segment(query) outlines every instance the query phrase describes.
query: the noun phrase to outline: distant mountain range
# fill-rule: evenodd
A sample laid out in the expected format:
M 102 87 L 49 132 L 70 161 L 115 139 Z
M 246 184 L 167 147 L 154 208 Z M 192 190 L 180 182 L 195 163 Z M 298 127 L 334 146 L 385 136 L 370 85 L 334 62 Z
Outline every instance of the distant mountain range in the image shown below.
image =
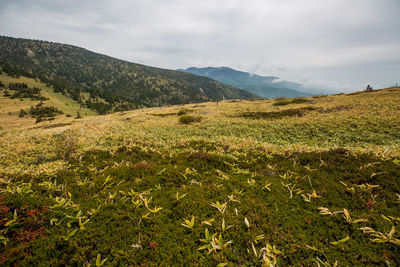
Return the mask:
M 73 99 L 82 105 L 95 110 L 99 113 L 106 113 L 145 107 L 190 103 L 222 99 L 247 98 L 258 98 L 258 96 L 246 91 L 216 81 L 209 78 L 173 70 L 161 69 L 128 62 L 89 51 L 85 49 L 69 45 L 44 41 L 32 40 L 0 36 L 0 68 L 10 76 L 24 76 L 36 78 L 54 88 L 54 91 L 59 92 Z
M 246 72 L 236 70 L 226 67 L 207 67 L 201 68 L 191 67 L 186 69 L 179 69 L 179 71 L 190 73 L 211 78 L 223 83 L 239 88 L 243 89 L 252 93 L 266 98 L 287 97 L 301 97 L 314 95 L 311 93 L 301 91 L 302 85 L 294 82 L 284 81 L 277 77 L 271 76 L 261 76 Z

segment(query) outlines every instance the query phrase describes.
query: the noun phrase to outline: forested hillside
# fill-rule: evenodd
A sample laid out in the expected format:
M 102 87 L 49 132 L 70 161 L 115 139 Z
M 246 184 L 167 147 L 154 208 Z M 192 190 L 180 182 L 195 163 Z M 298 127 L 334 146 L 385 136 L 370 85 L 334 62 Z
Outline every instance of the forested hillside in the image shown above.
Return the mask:
M 231 98 L 253 98 L 258 97 L 242 90 L 220 83 L 208 78 L 171 70 L 161 69 L 128 62 L 95 53 L 79 47 L 51 42 L 4 37 L 0 37 L 0 64 L 3 71 L 12 76 L 25 76 L 33 78 L 37 78 L 53 87 L 56 92 L 60 92 L 70 97 L 82 105 L 95 110 L 100 114 L 117 111 L 146 107 L 188 103 Z

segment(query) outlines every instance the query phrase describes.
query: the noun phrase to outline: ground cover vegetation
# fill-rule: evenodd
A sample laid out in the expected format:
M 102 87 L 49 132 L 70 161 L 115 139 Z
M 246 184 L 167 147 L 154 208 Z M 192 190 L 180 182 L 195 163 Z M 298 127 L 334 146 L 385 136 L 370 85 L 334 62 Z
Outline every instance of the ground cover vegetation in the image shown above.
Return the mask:
M 400 266 L 400 88 L 389 88 L 384 90 L 354 94 L 306 98 L 306 102 L 275 106 L 276 100 L 249 100 L 211 102 L 158 108 L 149 108 L 78 119 L 59 116 L 52 121 L 0 130 L 0 265 L 74 265 L 97 266 L 105 265 L 292 266 L 356 266 L 361 265 Z M 179 122 L 183 116 L 201 117 L 201 121 L 194 121 L 189 124 Z

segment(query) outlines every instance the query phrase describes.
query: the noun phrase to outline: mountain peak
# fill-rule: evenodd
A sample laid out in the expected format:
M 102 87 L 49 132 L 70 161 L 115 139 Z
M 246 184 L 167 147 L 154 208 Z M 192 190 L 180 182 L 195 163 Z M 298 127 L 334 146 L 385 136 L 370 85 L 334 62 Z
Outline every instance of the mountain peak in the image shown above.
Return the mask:
M 180 69 L 180 71 L 187 72 L 194 74 L 211 78 L 223 83 L 243 89 L 266 98 L 285 97 L 290 97 L 309 96 L 313 94 L 301 91 L 303 88 L 301 84 L 282 80 L 278 77 L 274 76 L 262 76 L 247 72 L 236 70 L 229 67 L 222 66 L 220 67 L 206 67 L 200 68 L 194 67 L 190 67 L 184 70 Z

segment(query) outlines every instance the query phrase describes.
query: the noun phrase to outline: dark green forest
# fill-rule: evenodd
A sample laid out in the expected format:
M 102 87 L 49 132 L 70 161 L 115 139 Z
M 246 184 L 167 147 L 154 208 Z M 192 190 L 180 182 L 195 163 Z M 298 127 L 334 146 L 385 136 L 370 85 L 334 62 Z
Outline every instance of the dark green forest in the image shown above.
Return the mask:
M 95 53 L 79 47 L 51 42 L 7 37 L 0 36 L 0 64 L 3 71 L 14 77 L 23 76 L 37 78 L 54 88 L 54 92 L 59 92 L 77 101 L 83 106 L 96 110 L 99 114 L 145 107 L 181 104 L 225 99 L 242 98 L 257 98 L 257 96 L 243 90 L 217 82 L 209 78 L 182 72 L 145 66 L 120 60 L 107 56 Z

